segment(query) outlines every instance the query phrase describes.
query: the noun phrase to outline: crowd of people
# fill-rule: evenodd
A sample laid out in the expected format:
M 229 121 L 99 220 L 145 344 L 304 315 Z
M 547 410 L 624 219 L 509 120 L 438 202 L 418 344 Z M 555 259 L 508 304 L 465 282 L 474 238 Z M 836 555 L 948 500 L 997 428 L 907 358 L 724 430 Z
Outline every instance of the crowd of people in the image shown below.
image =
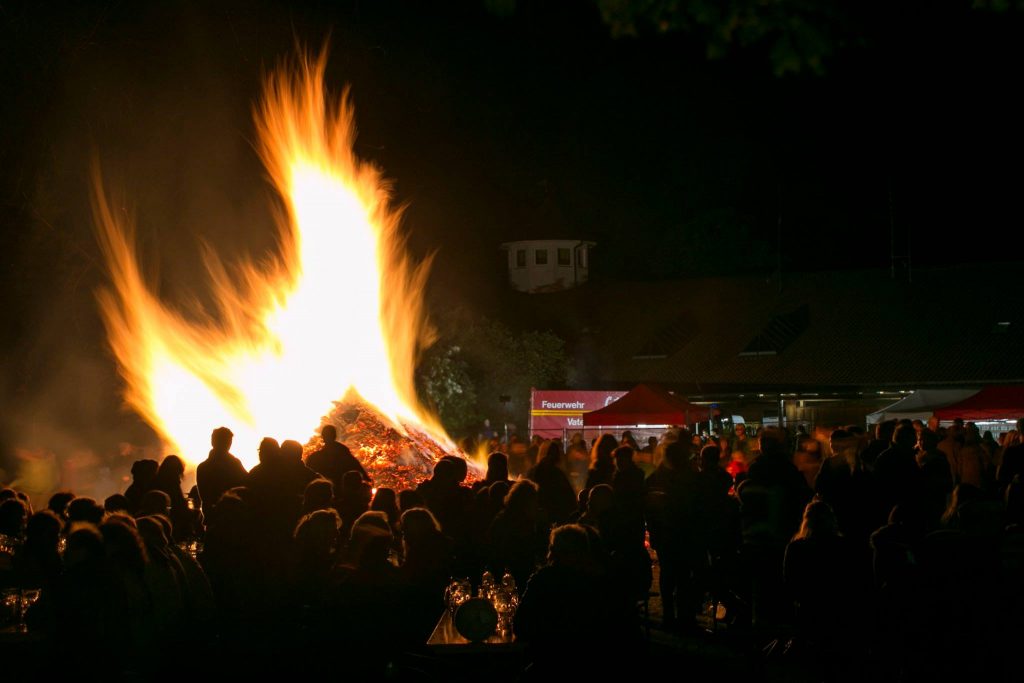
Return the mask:
M 53 657 L 46 665 L 67 670 L 156 675 L 182 651 L 214 663 L 208 674 L 280 664 L 281 653 L 307 653 L 288 665 L 305 670 L 344 671 L 358 679 L 384 676 L 403 654 L 421 649 L 445 608 L 445 589 L 451 578 L 510 573 L 522 595 L 513 625 L 517 639 L 529 645 L 533 671 L 604 664 L 610 656 L 641 657 L 645 646 L 639 608 L 655 594 L 662 604 L 661 630 L 699 637 L 698 615 L 708 603 L 734 633 L 756 634 L 768 655 L 810 669 L 812 677 L 917 680 L 953 672 L 974 678 L 1012 670 L 1015 643 L 1024 633 L 1024 420 L 1000 442 L 982 437 L 974 425 L 883 422 L 870 434 L 855 426 L 834 429 L 826 441 L 774 427 L 705 442 L 681 428 L 641 447 L 629 435 L 537 441 L 526 454 L 490 453 L 485 476 L 474 476 L 463 457 L 443 456 L 429 478 L 408 490 L 375 488 L 363 466 L 327 425 L 320 449 L 305 455 L 300 442 L 263 439 L 258 464 L 249 471 L 231 453 L 232 433 L 224 427 L 213 430 L 210 455 L 196 469 L 196 485 L 184 492 L 185 462 L 173 455 L 134 463 L 131 485 L 101 502 L 60 490 L 35 512 L 27 496 L 8 487 L 0 491 L 0 577 L 3 589 L 39 589 L 26 619 Z M 585 473 L 578 466 L 581 449 L 587 453 Z

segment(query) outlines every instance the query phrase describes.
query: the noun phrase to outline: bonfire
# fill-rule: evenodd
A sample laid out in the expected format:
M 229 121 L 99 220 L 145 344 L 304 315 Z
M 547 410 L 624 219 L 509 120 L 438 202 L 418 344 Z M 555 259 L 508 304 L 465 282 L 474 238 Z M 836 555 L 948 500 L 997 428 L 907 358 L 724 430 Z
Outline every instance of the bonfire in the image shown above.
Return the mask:
M 407 255 L 389 185 L 380 170 L 354 155 L 354 114 L 346 95 L 330 95 L 325 80 L 326 57 L 302 59 L 269 75 L 255 113 L 257 148 L 277 196 L 277 250 L 260 258 L 226 262 L 209 248 L 205 257 L 213 306 L 183 311 L 162 301 L 139 263 L 132 221 L 109 200 L 97 172 L 94 199 L 98 238 L 111 274 L 111 285 L 98 295 L 110 343 L 126 385 L 125 401 L 155 429 L 168 446 L 194 465 L 206 456 L 211 428 L 225 424 L 236 434 L 233 451 L 249 468 L 257 462 L 257 446 L 264 436 L 313 442 L 318 426 L 330 421 L 338 427 L 340 439 L 362 460 L 378 485 L 407 486 L 428 475 L 438 457 L 459 452 L 438 422 L 417 400 L 413 373 L 418 355 L 434 338 L 421 300 L 430 261 L 414 262 Z

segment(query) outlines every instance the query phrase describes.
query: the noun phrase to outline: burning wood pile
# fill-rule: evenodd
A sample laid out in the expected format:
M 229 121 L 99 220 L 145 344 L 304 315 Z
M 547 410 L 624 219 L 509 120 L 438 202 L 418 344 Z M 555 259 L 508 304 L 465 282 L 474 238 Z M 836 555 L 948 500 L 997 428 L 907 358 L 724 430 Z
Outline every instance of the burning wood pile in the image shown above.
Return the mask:
M 338 432 L 338 440 L 348 446 L 354 455 L 363 465 L 377 487 L 388 487 L 398 491 L 413 488 L 419 483 L 431 476 L 435 463 L 446 454 L 463 457 L 461 453 L 450 453 L 427 434 L 411 425 L 402 424 L 408 434 L 403 434 L 387 419 L 366 402 L 336 402 L 335 408 L 324 423 L 334 425 Z M 314 437 L 305 447 L 307 453 L 320 448 L 320 440 Z

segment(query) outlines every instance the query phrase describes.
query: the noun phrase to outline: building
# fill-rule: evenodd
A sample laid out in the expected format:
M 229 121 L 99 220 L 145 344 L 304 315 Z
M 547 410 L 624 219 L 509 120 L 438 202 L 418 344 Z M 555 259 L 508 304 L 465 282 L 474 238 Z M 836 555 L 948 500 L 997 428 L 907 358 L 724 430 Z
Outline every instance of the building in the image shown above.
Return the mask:
M 891 278 L 888 269 L 788 273 L 781 286 L 776 278 L 749 276 L 638 282 L 593 282 L 586 288 L 555 293 L 541 298 L 510 294 L 509 311 L 535 329 L 550 329 L 565 339 L 571 356 L 580 360 L 575 370 L 578 386 L 625 390 L 639 383 L 657 383 L 709 409 L 709 420 L 715 409 L 761 424 L 863 425 L 866 416 L 919 389 L 975 389 L 991 385 L 1024 384 L 1024 286 L 1015 265 L 981 264 L 917 269 L 912 282 Z
M 507 253 L 507 261 L 510 285 L 518 291 L 530 293 L 553 292 L 572 288 L 588 281 L 589 273 L 589 251 L 596 243 L 582 240 L 549 239 L 545 240 L 526 240 L 503 243 L 502 247 Z

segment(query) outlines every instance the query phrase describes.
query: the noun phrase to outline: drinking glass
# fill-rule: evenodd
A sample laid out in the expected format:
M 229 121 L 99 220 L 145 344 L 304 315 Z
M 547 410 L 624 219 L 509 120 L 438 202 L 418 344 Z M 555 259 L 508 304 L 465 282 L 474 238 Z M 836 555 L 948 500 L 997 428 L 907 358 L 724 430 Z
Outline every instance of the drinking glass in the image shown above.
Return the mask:
M 42 591 L 38 588 L 32 588 L 30 589 L 23 589 L 22 594 L 23 612 L 26 611 L 39 600 Z
M 27 609 L 39 599 L 41 590 L 37 589 L 17 589 L 4 593 L 4 603 L 5 607 L 12 607 L 14 611 L 16 619 L 16 623 L 13 628 L 18 632 L 27 634 L 28 626 L 25 620 Z
M 503 634 L 508 632 L 511 627 L 512 618 L 514 614 L 514 609 L 511 598 L 507 590 L 497 590 L 494 594 L 494 605 L 499 617 L 499 628 Z
M 471 596 L 467 594 L 466 585 L 463 580 L 453 579 L 450 583 L 446 591 L 446 602 L 453 616 L 459 606 Z
M 17 622 L 21 622 L 19 616 L 21 599 L 19 589 L 9 589 L 2 592 L 2 601 L 4 616 L 3 622 L 6 624 L 9 620 Z

